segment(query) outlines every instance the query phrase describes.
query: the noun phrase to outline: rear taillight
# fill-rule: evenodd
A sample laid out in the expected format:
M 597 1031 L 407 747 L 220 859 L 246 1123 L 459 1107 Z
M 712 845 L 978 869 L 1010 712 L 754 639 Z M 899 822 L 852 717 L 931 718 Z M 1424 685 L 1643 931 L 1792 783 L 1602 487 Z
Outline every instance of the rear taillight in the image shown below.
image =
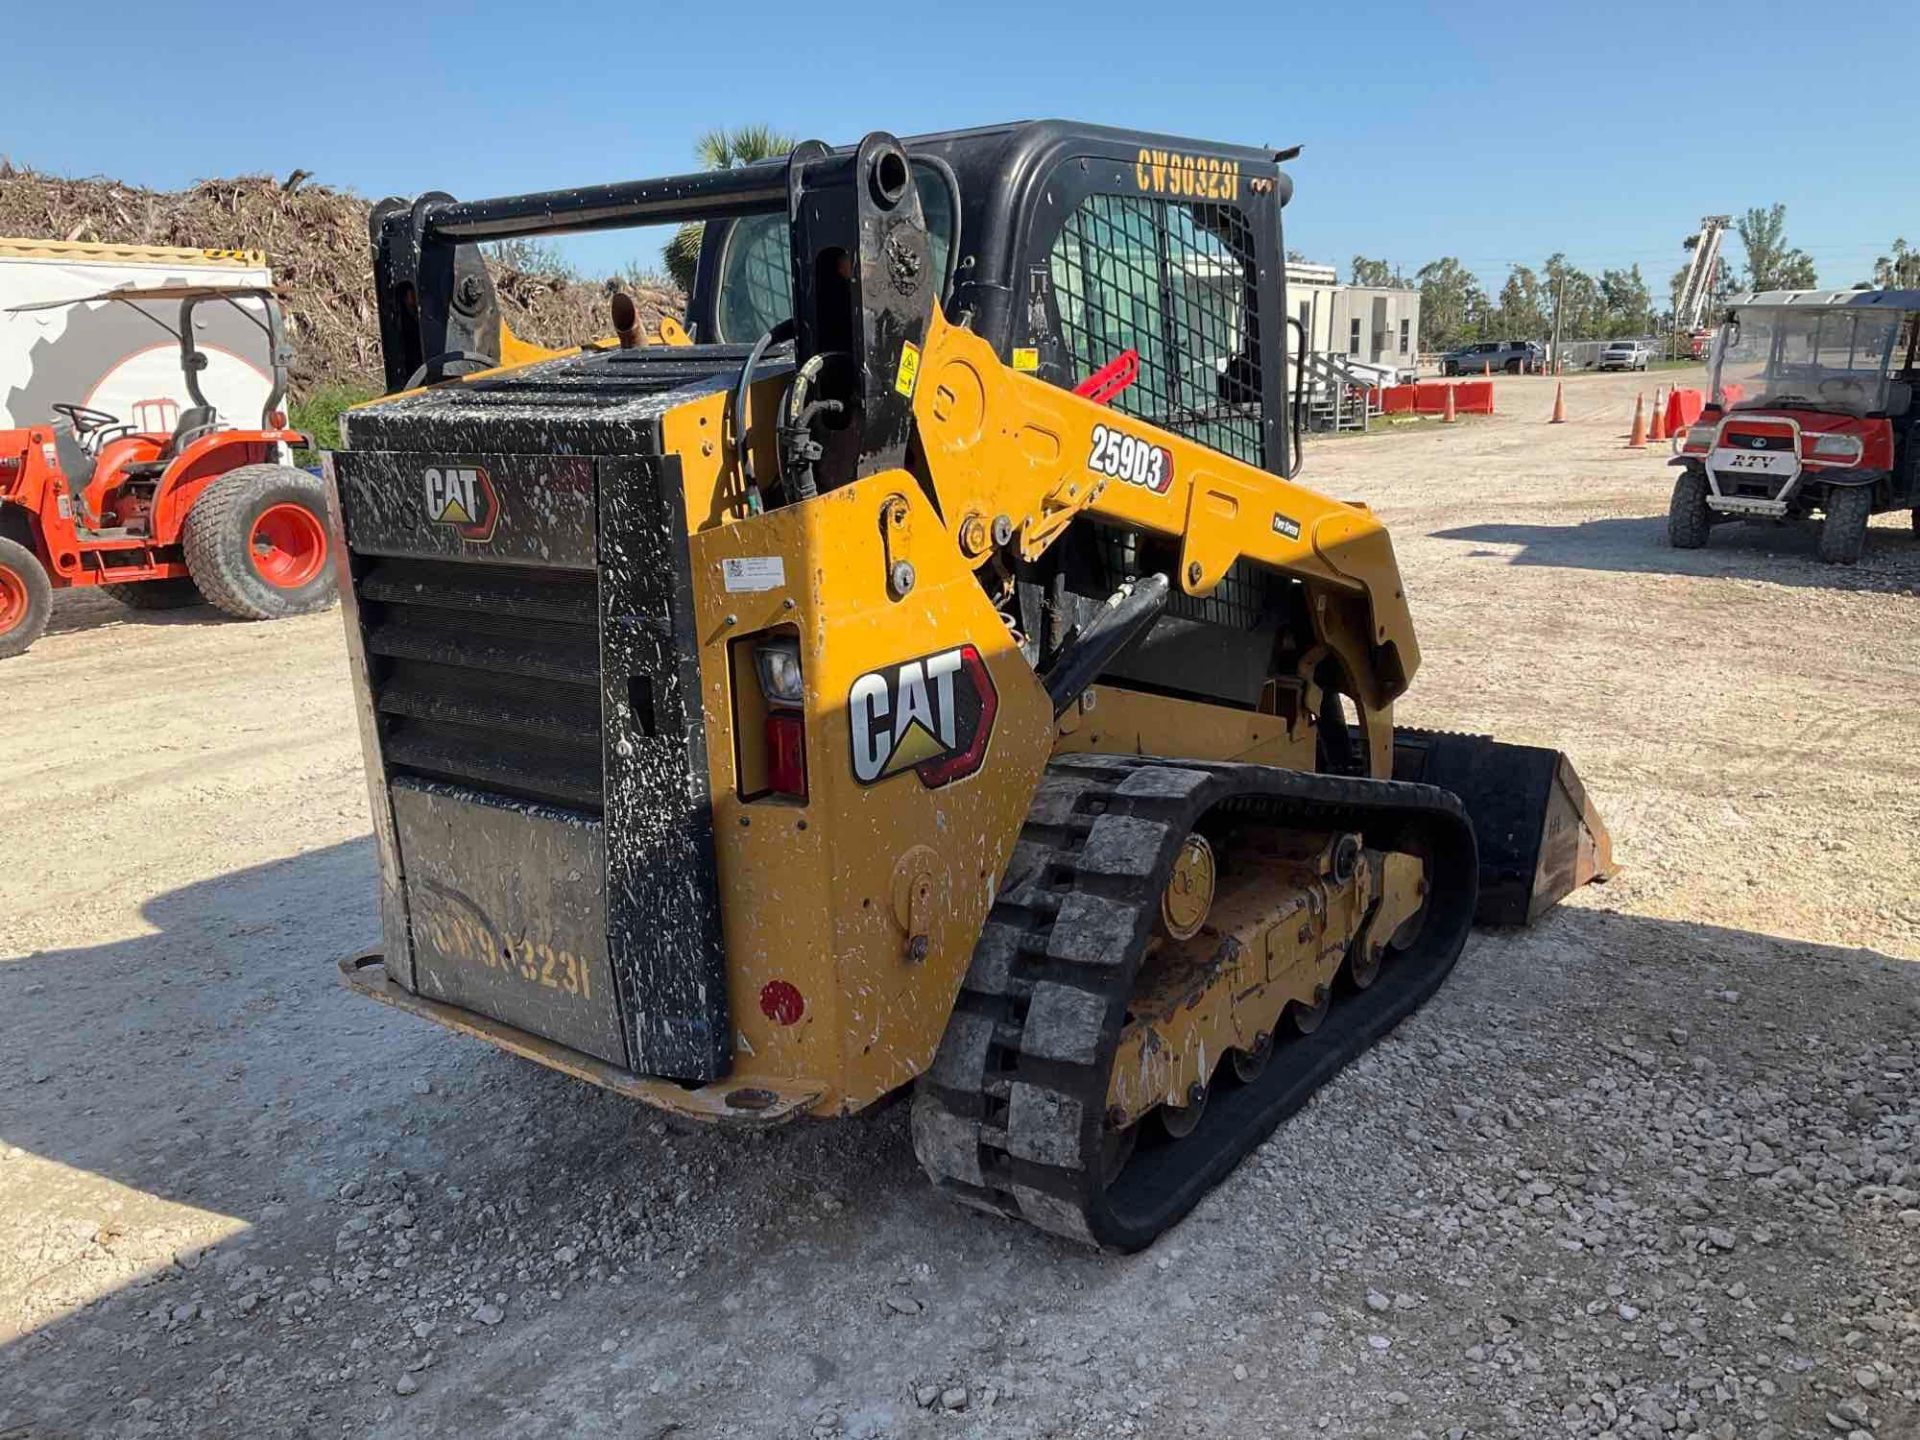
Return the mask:
M 1684 450 L 1691 452 L 1704 452 L 1712 447 L 1718 432 L 1718 425 L 1713 423 L 1692 426 L 1685 433 Z
M 754 664 L 766 710 L 763 730 L 765 747 L 764 762 L 765 789 L 770 794 L 804 801 L 807 797 L 804 703 L 805 690 L 798 641 L 788 635 L 759 642 L 754 648 Z
M 800 711 L 776 709 L 768 712 L 765 724 L 767 782 L 771 793 L 803 801 L 807 798 L 804 717 Z

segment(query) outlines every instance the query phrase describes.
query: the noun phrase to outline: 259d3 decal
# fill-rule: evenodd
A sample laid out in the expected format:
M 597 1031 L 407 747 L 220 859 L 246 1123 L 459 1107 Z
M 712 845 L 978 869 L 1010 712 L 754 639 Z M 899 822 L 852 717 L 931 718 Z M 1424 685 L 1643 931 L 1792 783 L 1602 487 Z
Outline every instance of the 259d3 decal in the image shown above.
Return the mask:
M 1094 426 L 1087 468 L 1093 472 L 1143 487 L 1157 494 L 1166 494 L 1174 477 L 1174 460 L 1171 450 L 1104 424 Z
M 997 691 L 977 647 L 967 644 L 868 672 L 857 679 L 848 693 L 853 776 L 866 786 L 911 769 L 929 789 L 972 775 L 983 762 L 998 705 Z

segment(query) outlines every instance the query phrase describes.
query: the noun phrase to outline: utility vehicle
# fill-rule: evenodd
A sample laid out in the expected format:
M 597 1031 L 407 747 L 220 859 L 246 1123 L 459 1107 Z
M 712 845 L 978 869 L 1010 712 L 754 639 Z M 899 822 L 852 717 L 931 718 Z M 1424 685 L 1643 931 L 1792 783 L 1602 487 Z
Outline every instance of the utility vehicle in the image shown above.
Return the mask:
M 1734 297 L 1714 347 L 1709 402 L 1700 420 L 1674 439 L 1676 479 L 1669 510 L 1669 540 L 1677 548 L 1700 548 L 1715 524 L 1738 519 L 1779 522 L 1822 514 L 1817 553 L 1827 563 L 1854 564 L 1862 554 L 1871 514 L 1920 508 L 1914 391 L 1920 368 L 1920 290 L 1854 290 L 1818 292 L 1767 292 Z

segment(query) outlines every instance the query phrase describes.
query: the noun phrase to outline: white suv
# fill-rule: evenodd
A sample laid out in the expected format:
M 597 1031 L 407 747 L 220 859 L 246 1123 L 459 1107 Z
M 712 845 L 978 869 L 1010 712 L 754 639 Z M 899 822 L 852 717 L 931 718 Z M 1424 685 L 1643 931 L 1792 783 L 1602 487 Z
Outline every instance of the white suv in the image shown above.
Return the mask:
M 1597 368 L 1602 371 L 1613 370 L 1632 370 L 1647 371 L 1652 352 L 1646 342 L 1637 340 L 1615 340 L 1606 346 L 1600 357 Z

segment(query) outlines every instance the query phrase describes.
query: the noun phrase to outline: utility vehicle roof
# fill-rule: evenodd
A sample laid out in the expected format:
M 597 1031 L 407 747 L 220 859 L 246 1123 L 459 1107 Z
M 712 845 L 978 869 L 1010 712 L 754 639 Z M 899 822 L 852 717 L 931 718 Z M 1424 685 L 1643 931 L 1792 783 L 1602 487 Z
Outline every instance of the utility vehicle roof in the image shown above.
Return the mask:
M 1886 289 L 1882 290 L 1779 290 L 1736 294 L 1727 301 L 1727 308 L 1765 307 L 1868 307 L 1899 311 L 1920 311 L 1920 289 Z

